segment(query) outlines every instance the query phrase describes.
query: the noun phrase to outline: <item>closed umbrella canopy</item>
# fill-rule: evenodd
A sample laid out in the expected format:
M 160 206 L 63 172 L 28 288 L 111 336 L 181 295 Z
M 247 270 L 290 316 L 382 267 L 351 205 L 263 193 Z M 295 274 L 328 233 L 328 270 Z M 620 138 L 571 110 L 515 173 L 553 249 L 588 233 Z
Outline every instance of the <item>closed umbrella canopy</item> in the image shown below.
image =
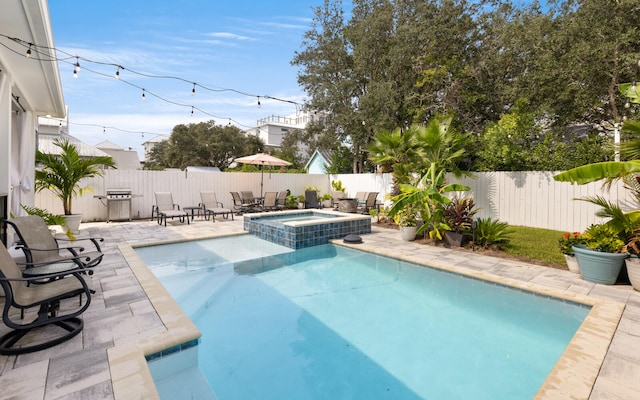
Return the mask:
M 268 154 L 258 153 L 253 155 L 242 157 L 233 160 L 240 163 L 264 166 L 266 165 L 271 166 L 290 166 L 291 163 Z M 261 188 L 260 197 L 262 197 L 263 191 L 263 175 L 264 171 L 261 166 Z

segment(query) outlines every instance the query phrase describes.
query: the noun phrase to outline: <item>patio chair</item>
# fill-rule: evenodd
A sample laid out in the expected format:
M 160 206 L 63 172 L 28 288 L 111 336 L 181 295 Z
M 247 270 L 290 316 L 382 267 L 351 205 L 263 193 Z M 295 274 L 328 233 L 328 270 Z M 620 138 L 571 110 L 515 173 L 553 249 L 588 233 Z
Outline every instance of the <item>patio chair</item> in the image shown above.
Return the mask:
M 261 208 L 265 211 L 273 211 L 278 209 L 277 206 L 277 199 L 278 193 L 276 192 L 265 192 L 263 202 Z
M 83 320 L 77 317 L 90 307 L 91 297 L 90 277 L 76 269 L 78 268 L 38 277 L 22 278 L 20 270 L 4 245 L 0 245 L 0 284 L 5 296 L 2 317 L 4 324 L 12 330 L 0 337 L 0 354 L 7 355 L 24 354 L 49 348 L 70 339 L 80 333 L 83 328 Z M 55 325 L 63 329 L 63 333 L 53 336 L 53 332 L 48 329 L 46 335 L 35 335 L 18 347 L 14 347 L 23 338 L 34 329 L 50 325 Z M 60 301 L 80 296 L 80 303 L 75 307 L 67 304 L 61 309 Z M 37 309 L 36 318 L 28 322 L 23 321 L 24 312 L 31 309 Z M 41 280 L 43 277 L 49 279 L 48 283 L 29 285 L 29 283 Z M 14 310 L 20 310 L 20 318 Z M 35 343 L 36 338 L 44 338 Z
M 277 201 L 276 206 L 277 210 L 282 210 L 286 209 L 286 200 L 288 195 L 288 191 L 280 191 L 277 196 Z
M 331 206 L 335 209 L 337 209 L 340 198 L 341 199 L 345 197 L 345 193 L 341 191 L 332 191 L 331 194 L 332 198 L 331 199 Z
M 57 272 L 59 268 L 65 268 L 61 262 L 70 261 L 75 263 L 77 267 L 82 269 L 95 267 L 103 260 L 103 254 L 100 244 L 105 239 L 96 237 L 76 238 L 73 242 L 74 246 L 60 246 L 61 242 L 67 244 L 71 239 L 53 236 L 43 218 L 36 215 L 29 215 L 1 221 L 4 226 L 11 226 L 18 237 L 15 247 L 22 250 L 25 256 L 25 275 L 41 275 Z M 93 246 L 91 251 L 85 251 L 85 245 Z
M 322 208 L 321 203 L 319 200 L 317 195 L 318 195 L 317 191 L 313 190 L 306 190 L 305 193 L 305 200 L 304 202 L 305 208 Z
M 378 192 L 368 192 L 364 203 L 359 203 L 358 206 L 357 210 L 364 214 L 368 214 L 370 209 L 375 208 Z
M 252 206 L 256 206 L 260 205 L 260 200 L 262 200 L 261 198 L 257 197 L 254 196 L 252 191 L 241 191 L 240 194 L 241 194 L 242 202 L 246 204 L 248 204 Z
M 222 215 L 224 219 L 228 219 L 230 213 L 232 221 L 233 219 L 233 214 L 232 210 L 228 208 L 224 208 L 223 203 L 217 201 L 217 197 L 215 192 L 200 192 L 201 198 L 201 202 L 200 204 L 203 210 L 205 218 L 207 221 L 210 215 L 212 220 L 215 224 L 215 215 Z
M 243 213 L 256 211 L 255 208 L 255 204 L 245 203 L 238 192 L 230 192 L 233 200 L 233 211 L 239 215 Z
M 189 225 L 189 220 L 187 212 L 183 210 L 181 210 L 179 205 L 174 203 L 171 192 L 154 192 L 156 203 L 156 211 L 158 220 L 158 224 L 166 226 L 167 218 L 178 218 L 181 223 L 187 222 Z

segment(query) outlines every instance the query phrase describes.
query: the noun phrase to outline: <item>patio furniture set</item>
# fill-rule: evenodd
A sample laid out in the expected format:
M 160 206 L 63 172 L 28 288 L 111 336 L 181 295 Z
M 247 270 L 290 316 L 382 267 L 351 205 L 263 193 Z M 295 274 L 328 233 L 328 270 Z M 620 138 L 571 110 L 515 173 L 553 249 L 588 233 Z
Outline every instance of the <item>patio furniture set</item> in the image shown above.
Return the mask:
M 45 222 L 40 216 L 31 215 L 1 221 L 4 228 L 11 227 L 15 233 L 16 239 L 15 247 L 24 253 L 24 261 L 16 262 L 7 249 L 7 243 L 0 244 L 0 284 L 5 296 L 2 317 L 3 322 L 10 330 L 0 338 L 0 355 L 16 355 L 46 349 L 71 339 L 83 330 L 83 321 L 79 316 L 87 310 L 91 302 L 93 268 L 102 262 L 103 255 L 100 245 L 102 238 L 76 238 L 73 246 L 63 246 L 65 239 L 54 236 Z M 23 345 L 20 341 L 31 332 L 38 328 L 48 327 L 52 325 L 59 327 L 57 334 L 49 333 L 34 343 Z M 70 300 L 61 308 L 61 302 L 74 297 L 80 300 Z M 83 244 L 91 246 L 91 250 L 85 251 Z M 29 337 L 37 338 L 39 334 L 35 333 Z

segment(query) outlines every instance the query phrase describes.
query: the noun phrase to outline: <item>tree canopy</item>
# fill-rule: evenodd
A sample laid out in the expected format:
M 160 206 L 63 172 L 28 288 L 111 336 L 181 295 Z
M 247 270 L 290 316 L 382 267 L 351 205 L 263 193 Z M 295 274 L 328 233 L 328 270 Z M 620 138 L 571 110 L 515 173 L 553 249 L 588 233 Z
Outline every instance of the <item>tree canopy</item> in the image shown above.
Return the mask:
M 611 140 L 609 127 L 631 114 L 635 107 L 625 108 L 626 99 L 617 89 L 618 83 L 634 81 L 640 57 L 640 3 L 636 0 L 554 0 L 524 3 L 513 0 L 355 0 L 348 20 L 340 0 L 324 0 L 323 4 L 315 8 L 311 28 L 303 37 L 301 50 L 293 55 L 292 64 L 299 67 L 298 82 L 308 96 L 308 107 L 328 115 L 311 128 L 318 135 L 317 146 L 328 150 L 346 144 L 353 161 L 353 172 L 367 171 L 367 150 L 374 144 L 376 132 L 403 131 L 415 124 L 426 125 L 436 114 L 454 115 L 452 126 L 475 140 L 467 147 L 468 168 L 481 170 L 560 169 L 611 159 L 613 150 L 601 144 Z
M 212 121 L 199 123 L 175 126 L 169 139 L 156 145 L 152 151 L 145 167 L 152 169 L 157 168 L 178 168 L 183 169 L 189 166 L 206 166 L 217 167 L 221 170 L 226 170 L 235 158 L 264 151 L 264 143 L 256 136 L 245 136 L 237 127 L 229 125 L 217 125 Z

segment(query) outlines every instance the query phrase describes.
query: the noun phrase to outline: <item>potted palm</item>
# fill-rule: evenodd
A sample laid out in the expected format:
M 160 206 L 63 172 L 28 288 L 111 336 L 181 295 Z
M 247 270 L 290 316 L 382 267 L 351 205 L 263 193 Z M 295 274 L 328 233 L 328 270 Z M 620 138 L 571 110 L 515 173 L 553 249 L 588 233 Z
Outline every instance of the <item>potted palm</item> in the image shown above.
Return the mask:
M 115 167 L 115 163 L 111 156 L 81 157 L 75 144 L 66 139 L 55 139 L 53 144 L 60 149 L 60 154 L 46 154 L 39 150 L 36 152 L 35 191 L 49 189 L 61 200 L 66 221 L 63 227 L 77 233 L 82 218 L 82 214 L 72 214 L 72 201 L 76 196 L 80 196 L 86 191 L 91 191 L 89 187 L 80 187 L 80 181 L 85 178 L 89 178 L 97 176 L 102 176 L 104 167 Z

